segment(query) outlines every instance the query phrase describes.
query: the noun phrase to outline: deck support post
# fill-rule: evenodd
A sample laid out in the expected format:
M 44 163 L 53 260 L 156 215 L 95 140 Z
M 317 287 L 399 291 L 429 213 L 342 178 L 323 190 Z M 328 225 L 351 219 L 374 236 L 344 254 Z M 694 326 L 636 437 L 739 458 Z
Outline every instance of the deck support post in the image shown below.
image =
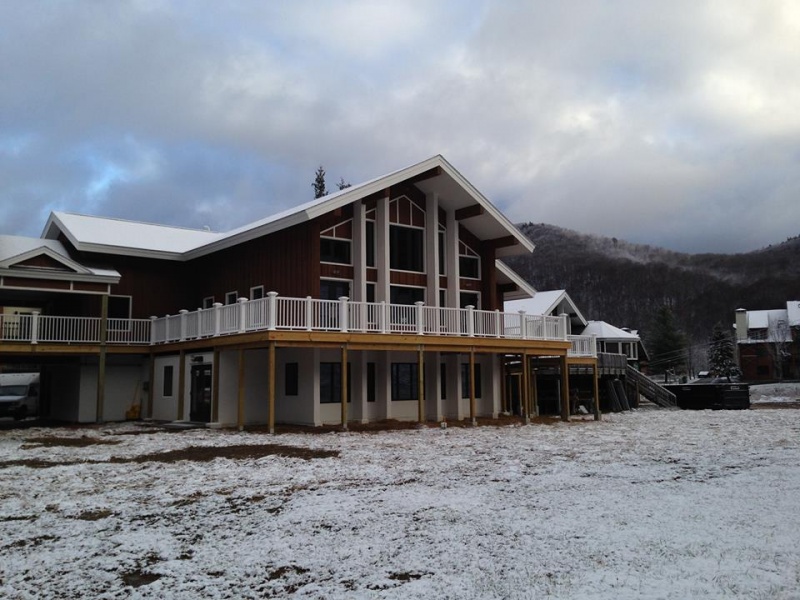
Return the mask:
M 108 294 L 103 294 L 101 298 L 101 311 L 99 339 L 100 345 L 98 369 L 97 394 L 96 405 L 96 420 L 98 423 L 103 422 L 104 418 L 105 383 L 106 375 L 107 334 L 108 330 L 108 302 L 109 298 Z
M 211 421 L 215 423 L 219 422 L 219 391 L 220 383 L 219 378 L 220 370 L 220 353 L 219 349 L 215 347 L 213 351 L 212 378 L 212 394 L 211 417 Z
M 239 431 L 243 431 L 244 427 L 245 397 L 245 360 L 244 349 L 240 348 L 238 351 L 238 372 L 237 395 L 237 426 Z
M 177 414 L 176 420 L 180 421 L 184 420 L 185 404 L 184 394 L 185 396 L 185 351 L 181 350 L 179 354 L 178 381 L 178 391 Z
M 532 409 L 532 414 L 539 417 L 540 413 L 538 398 L 538 384 L 537 369 L 532 367 L 530 371 L 531 379 L 531 387 Z M 538 365 L 538 359 L 537 362 Z
M 477 426 L 476 411 L 476 402 L 475 379 L 475 355 L 474 348 L 470 348 L 469 356 L 470 402 L 470 417 L 472 426 Z
M 527 353 L 524 353 L 520 356 L 521 360 L 522 373 L 521 390 L 521 408 L 523 415 L 525 424 L 530 424 L 530 418 L 530 367 Z
M 593 405 L 594 413 L 594 419 L 597 421 L 601 421 L 601 415 L 599 393 L 599 380 L 598 367 L 596 362 L 593 371 L 593 389 L 594 401 Z
M 425 408 L 425 397 L 424 358 L 424 351 L 423 346 L 420 346 L 418 350 L 418 379 L 417 383 L 418 387 L 418 422 L 422 424 L 426 421 Z
M 570 414 L 569 399 L 569 367 L 566 354 L 559 357 L 559 361 L 561 378 L 561 421 L 569 421 Z
M 342 429 L 346 431 L 348 428 L 348 415 L 347 410 L 348 396 L 347 392 L 348 388 L 348 371 L 347 367 L 348 363 L 348 350 L 346 345 L 341 346 L 341 375 L 340 379 L 341 385 L 340 397 L 341 403 L 341 421 Z
M 268 362 L 269 385 L 268 392 L 268 427 L 270 435 L 275 433 L 275 407 L 276 385 L 276 345 L 275 341 L 269 341 Z
M 155 356 L 151 351 L 149 359 L 149 372 L 148 397 L 146 410 L 142 410 L 142 415 L 146 418 L 152 418 L 153 412 L 154 380 L 155 382 Z

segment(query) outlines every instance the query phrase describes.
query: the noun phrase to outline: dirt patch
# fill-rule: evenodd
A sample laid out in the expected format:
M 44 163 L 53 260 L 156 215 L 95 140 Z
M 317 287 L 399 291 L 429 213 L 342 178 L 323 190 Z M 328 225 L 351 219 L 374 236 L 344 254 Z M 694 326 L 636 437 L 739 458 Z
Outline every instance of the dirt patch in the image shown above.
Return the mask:
M 334 458 L 339 456 L 339 451 L 333 450 L 319 450 L 285 445 L 271 444 L 264 444 L 260 445 L 238 445 L 217 447 L 213 446 L 191 446 L 187 448 L 158 453 L 147 454 L 133 457 L 113 457 L 106 462 L 117 464 L 150 462 L 169 463 L 184 460 L 195 462 L 208 462 L 217 458 L 225 458 L 237 460 L 250 459 L 255 459 L 273 455 L 307 460 L 323 458 Z
M 225 458 L 234 460 L 255 459 L 273 455 L 306 460 L 325 458 L 337 458 L 340 453 L 335 450 L 322 450 L 275 444 L 264 444 L 260 445 L 208 446 L 193 446 L 182 449 L 129 457 L 112 457 L 107 460 L 46 461 L 39 459 L 21 459 L 5 461 L 0 461 L 0 468 L 19 466 L 23 466 L 31 468 L 46 468 L 60 466 L 68 466 L 78 464 L 125 464 L 132 463 L 139 464 L 148 462 L 171 463 L 183 460 L 195 462 L 208 462 L 217 458 Z
M 106 509 L 100 509 L 96 510 L 83 511 L 75 517 L 79 520 L 90 521 L 95 521 L 107 518 L 113 515 L 113 511 Z
M 122 573 L 122 579 L 125 585 L 136 588 L 153 583 L 154 582 L 161 578 L 161 575 L 137 570 Z
M 45 447 L 88 447 L 96 445 L 117 445 L 121 441 L 84 436 L 76 438 L 72 437 L 40 436 L 42 437 L 31 437 L 24 440 L 25 444 L 20 447 L 23 449 L 31 449 Z

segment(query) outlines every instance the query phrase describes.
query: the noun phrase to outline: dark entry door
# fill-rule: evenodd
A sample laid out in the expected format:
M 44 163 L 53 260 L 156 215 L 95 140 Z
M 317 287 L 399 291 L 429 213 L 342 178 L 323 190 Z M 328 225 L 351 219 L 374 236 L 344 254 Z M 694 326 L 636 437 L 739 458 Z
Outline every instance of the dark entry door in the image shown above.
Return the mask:
M 194 365 L 191 367 L 190 414 L 190 420 L 198 422 L 208 422 L 211 420 L 212 376 L 212 365 Z

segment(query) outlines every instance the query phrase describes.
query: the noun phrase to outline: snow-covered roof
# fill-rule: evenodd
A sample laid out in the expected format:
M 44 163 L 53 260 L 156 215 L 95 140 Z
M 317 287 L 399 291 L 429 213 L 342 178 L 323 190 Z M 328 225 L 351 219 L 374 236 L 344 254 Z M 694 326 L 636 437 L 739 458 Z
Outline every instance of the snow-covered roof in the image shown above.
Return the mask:
M 541 315 L 557 315 L 565 313 L 571 316 L 574 325 L 586 325 L 587 322 L 573 301 L 565 290 L 551 290 L 547 291 L 538 291 L 530 298 L 507 301 L 504 305 L 506 312 L 516 312 L 522 310 L 528 314 Z
M 222 234 L 207 231 L 131 221 L 121 219 L 100 217 L 61 212 L 52 212 L 43 232 L 43 237 L 56 238 L 61 231 L 77 249 L 90 252 L 113 253 L 121 253 L 132 255 L 150 256 L 154 253 L 166 258 L 179 258 L 187 252 L 221 238 Z
M 614 341 L 638 342 L 640 338 L 636 334 L 619 328 L 604 321 L 589 321 L 581 335 L 595 335 L 599 340 Z
M 417 164 L 344 189 L 224 233 L 215 233 L 208 231 L 57 212 L 51 214 L 42 234 L 43 238 L 56 239 L 61 231 L 77 249 L 83 251 L 140 256 L 176 260 L 187 260 L 233 246 L 312 219 L 386 189 L 412 179 L 417 187 L 424 193 L 437 193 L 440 206 L 451 211 L 479 205 L 480 210 L 461 221 L 480 239 L 501 239 L 512 238 L 512 243 L 499 245 L 496 250 L 497 257 L 533 252 L 534 244 L 522 233 L 451 165 L 440 154 Z
M 787 311 L 789 323 L 790 327 L 800 326 L 800 301 L 794 300 L 792 301 L 787 301 Z
M 781 320 L 786 321 L 788 320 L 788 314 L 786 309 L 773 309 L 771 310 L 765 310 L 747 311 L 748 327 L 750 329 L 768 329 L 770 322 L 774 323 Z
M 45 256 L 60 264 L 73 276 L 82 276 L 86 278 L 110 278 L 118 280 L 120 276 L 117 270 L 86 265 L 78 262 L 71 258 L 66 248 L 57 240 L 34 238 L 19 236 L 0 235 L 0 272 L 14 269 L 14 276 L 25 276 L 25 272 L 21 270 L 18 265 L 39 256 Z M 58 278 L 58 273 L 48 269 L 48 276 Z M 34 267 L 30 267 L 30 272 L 38 270 Z

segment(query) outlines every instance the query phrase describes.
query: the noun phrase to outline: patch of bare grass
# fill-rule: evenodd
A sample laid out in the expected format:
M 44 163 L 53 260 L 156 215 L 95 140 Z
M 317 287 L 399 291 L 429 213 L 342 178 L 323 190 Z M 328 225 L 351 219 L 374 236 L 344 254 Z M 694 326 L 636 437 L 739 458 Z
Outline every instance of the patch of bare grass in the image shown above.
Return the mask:
M 118 445 L 120 441 L 87 436 L 75 437 L 41 436 L 39 437 L 32 437 L 24 439 L 25 443 L 20 447 L 23 449 L 32 449 L 44 447 L 73 447 L 80 448 L 98 445 Z

